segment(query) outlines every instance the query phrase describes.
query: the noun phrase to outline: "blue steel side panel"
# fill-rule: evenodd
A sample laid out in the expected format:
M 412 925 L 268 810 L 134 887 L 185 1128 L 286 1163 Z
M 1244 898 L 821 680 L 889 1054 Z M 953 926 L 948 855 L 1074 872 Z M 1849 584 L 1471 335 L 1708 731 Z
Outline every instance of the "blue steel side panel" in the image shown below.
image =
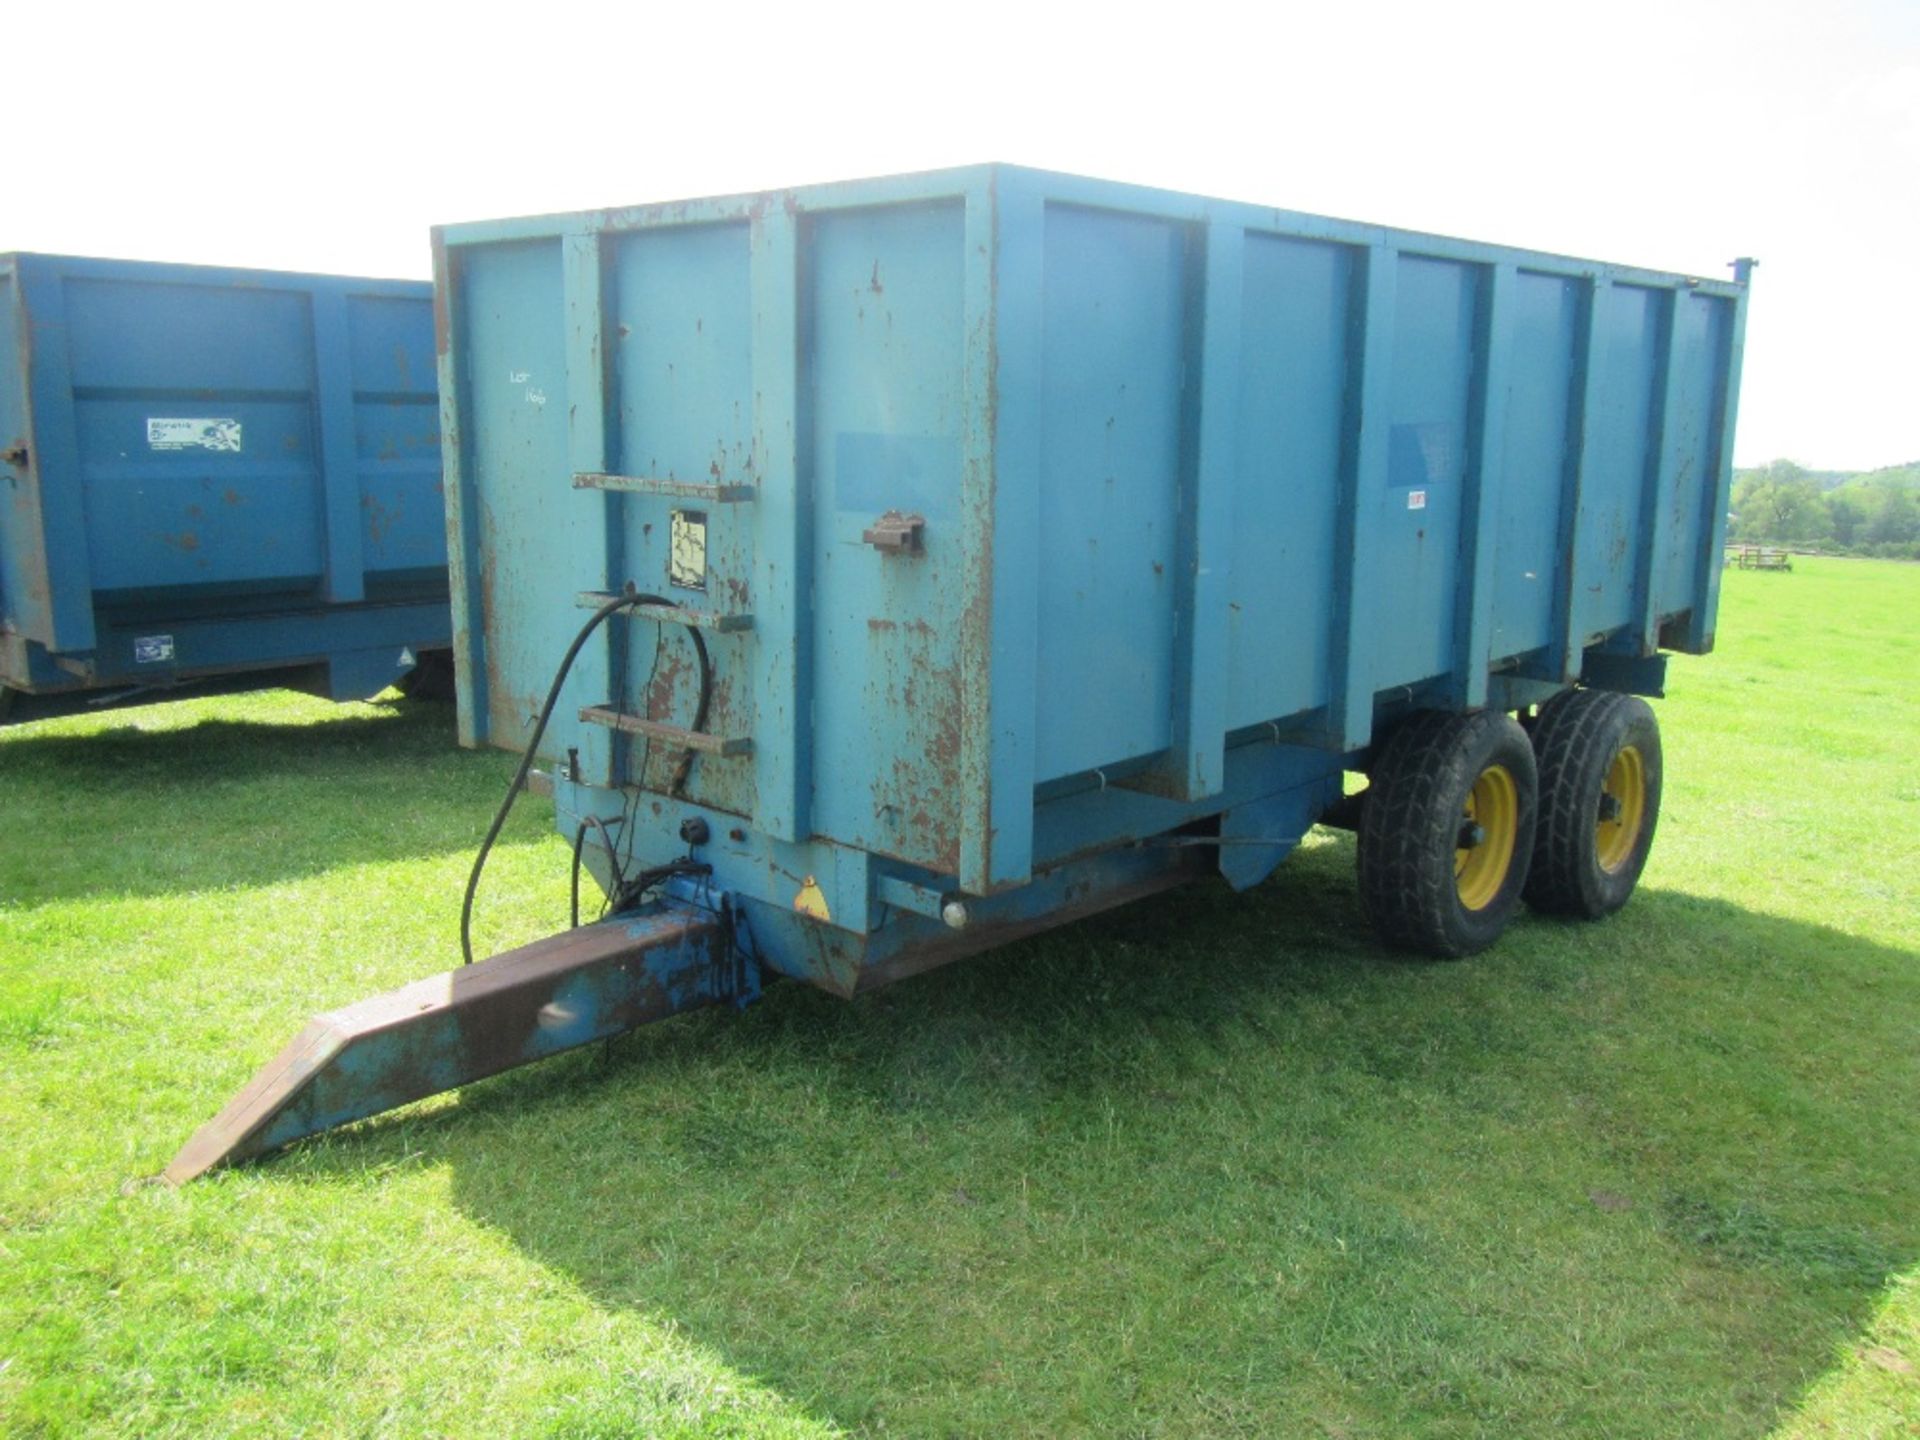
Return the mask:
M 1374 615 L 1365 663 L 1374 690 L 1415 683 L 1451 670 L 1459 584 L 1460 532 L 1479 272 L 1456 263 L 1403 255 L 1398 263 L 1393 314 L 1394 349 L 1386 441 L 1387 469 L 1385 489 L 1363 499 L 1362 522 L 1376 528 L 1372 543 L 1379 592 L 1369 598 Z
M 165 283 L 75 278 L 64 285 L 71 377 L 94 589 L 138 591 L 222 586 L 298 589 L 310 586 L 326 563 L 315 444 L 313 343 L 306 297 L 294 292 L 206 289 Z M 146 435 L 149 418 L 185 416 L 237 420 L 240 446 L 229 453 L 202 448 L 154 449 Z
M 961 884 L 974 893 L 1022 882 L 1034 870 L 1035 715 L 1044 679 L 1039 672 L 1036 625 L 1043 540 L 1039 530 L 1044 450 L 1042 299 L 1047 258 L 1044 198 L 1034 188 L 995 173 L 983 197 L 969 199 L 966 248 L 968 333 L 963 501 L 990 514 L 991 526 L 970 527 L 967 608 L 959 652 L 963 676 L 988 675 L 988 684 L 963 684 L 962 784 L 976 800 L 964 811 Z
M 1720 483 L 1715 464 L 1718 457 L 1719 390 L 1732 305 L 1724 299 L 1686 295 L 1678 301 L 1675 361 L 1679 379 L 1667 431 L 1669 448 L 1678 458 L 1661 529 L 1664 545 L 1655 560 L 1652 601 L 1652 618 L 1659 619 L 1688 611 L 1695 604 L 1698 558 L 1706 547 L 1703 537 L 1710 502 Z
M 964 419 L 964 208 L 956 202 L 816 216 L 803 230 L 809 322 L 805 365 L 812 378 L 808 460 L 815 491 L 813 674 L 814 755 L 811 807 L 815 829 L 839 841 L 954 874 L 961 863 L 961 679 L 956 644 L 962 622 L 966 528 L 986 523 L 961 505 Z M 889 509 L 920 514 L 926 521 L 922 556 L 889 556 L 862 541 L 863 532 Z
M 1504 487 L 1492 564 L 1494 584 L 1492 658 L 1503 659 L 1542 649 L 1553 641 L 1561 498 L 1565 480 L 1581 288 L 1575 279 L 1522 271 L 1516 278 L 1511 312 L 1514 350 L 1509 374 L 1511 389 L 1504 438 Z
M 385 587 L 441 574 L 446 564 L 446 530 L 439 443 L 439 418 L 432 335 L 424 299 L 351 294 L 346 298 L 351 384 L 358 522 L 361 526 L 361 561 L 368 593 L 379 594 Z
M 1658 295 L 1643 286 L 1617 285 L 1605 288 L 1598 318 L 1599 393 L 1591 440 L 1590 463 L 1582 477 L 1574 576 L 1574 642 L 1589 642 L 1632 621 L 1634 560 L 1642 539 L 1639 533 L 1643 497 L 1652 461 L 1649 442 L 1658 380 L 1661 331 Z
M 1253 234 L 1246 243 L 1241 382 L 1228 615 L 1228 727 L 1250 726 L 1322 707 L 1330 699 L 1331 598 L 1334 590 L 1340 469 L 1355 266 L 1350 247 Z
M 561 248 L 559 241 L 484 248 L 465 256 L 463 322 L 468 338 L 466 488 L 473 507 L 464 516 L 477 526 L 478 574 L 469 581 L 479 600 L 479 624 L 485 635 L 485 668 L 475 696 L 485 708 L 484 732 L 493 743 L 514 748 L 524 741 L 559 657 L 582 621 L 574 600 L 586 576 L 597 582 L 603 568 L 597 529 L 582 522 L 587 507 L 603 503 L 601 493 L 571 489 L 567 442 Z M 548 753 L 563 753 L 576 721 L 549 732 Z
M 1748 293 L 1747 284 L 1754 261 L 1740 260 L 1733 263 L 1739 287 L 1723 301 L 1718 334 L 1725 335 L 1725 348 L 1712 356 L 1717 418 L 1710 470 L 1711 480 L 1700 488 L 1705 517 L 1701 526 L 1701 548 L 1694 556 L 1694 602 L 1683 625 L 1666 641 L 1690 653 L 1709 653 L 1714 645 L 1724 541 L 1728 519 L 1733 449 L 1743 359 Z
M 44 572 L 44 557 L 38 554 L 37 510 L 26 467 L 0 461 L 0 625 L 12 630 L 30 626 L 28 574 Z M 20 363 L 23 336 L 17 277 L 10 265 L 0 264 L 0 452 L 31 446 L 27 422 L 24 368 Z
M 610 341 L 616 364 L 620 473 L 736 483 L 751 479 L 751 300 L 748 225 L 735 224 L 648 231 L 617 237 L 610 247 L 615 332 Z M 663 514 L 633 514 L 626 542 L 638 576 L 665 575 Z M 709 522 L 709 559 L 724 546 L 714 527 L 725 518 L 716 514 Z M 736 573 L 725 572 L 722 581 L 744 583 Z
M 1504 446 L 1513 344 L 1510 314 L 1517 268 L 1503 263 L 1482 267 L 1473 341 L 1474 371 L 1470 390 L 1457 569 L 1460 575 L 1451 673 L 1441 702 L 1455 709 L 1479 708 L 1488 704 L 1493 592 L 1492 561 L 1496 546 L 1497 518 L 1505 499 Z
M 1183 228 L 1160 219 L 1055 205 L 1047 211 L 1044 298 L 1044 422 L 1038 608 L 1040 696 L 1035 767 L 1038 782 L 1164 750 L 1170 739 L 1170 674 L 1175 622 L 1175 542 L 1179 525 L 1187 244 Z
M 28 604 L 20 616 L 24 635 L 52 650 L 86 651 L 94 645 L 93 583 L 88 554 L 86 514 L 79 467 L 64 288 L 57 264 L 39 257 L 17 256 L 17 278 L 23 306 L 21 324 L 32 449 L 29 484 L 19 495 L 27 502 L 17 517 L 38 533 L 28 543 L 41 557 L 40 573 L 30 576 Z
M 1199 799 L 1222 790 L 1227 730 L 1228 620 L 1233 492 L 1237 478 L 1238 404 L 1244 360 L 1243 331 L 1246 231 L 1235 222 L 1210 223 L 1189 248 L 1188 285 L 1199 293 L 1188 307 L 1186 378 L 1184 387 L 1183 446 L 1189 459 L 1180 476 L 1182 502 L 1176 536 L 1176 633 L 1172 695 L 1171 747 L 1162 781 L 1180 799 Z
M 811 470 L 801 465 L 800 265 L 797 217 L 786 207 L 763 206 L 750 218 L 750 283 L 753 409 L 751 462 L 759 491 L 754 508 L 754 560 L 749 585 L 755 615 L 756 644 L 752 660 L 754 731 L 754 825 L 775 843 L 792 843 L 811 833 L 812 726 L 810 684 L 814 660 L 806 614 L 811 591 L 812 515 Z
M 164 631 L 173 646 L 172 660 L 159 671 L 139 658 L 135 642 L 155 628 L 154 616 L 143 614 L 108 626 L 99 635 L 93 679 L 98 684 L 159 683 L 252 670 L 313 664 L 334 666 L 335 699 L 365 698 L 388 685 L 405 669 L 396 662 L 401 649 L 446 644 L 448 631 L 444 605 L 438 601 L 338 607 L 312 607 L 289 613 L 255 612 L 163 621 Z
M 1385 527 L 1372 522 L 1390 479 L 1389 423 L 1395 328 L 1392 322 L 1399 265 L 1396 251 L 1384 243 L 1367 248 L 1348 327 L 1352 336 L 1341 470 L 1331 481 L 1339 496 L 1336 532 L 1336 565 L 1331 619 L 1333 632 L 1333 692 L 1324 728 L 1327 741 L 1337 748 L 1357 748 L 1370 742 L 1376 687 L 1370 653 L 1383 590 L 1384 558 L 1380 553 Z
M 613 357 L 613 467 L 617 473 L 734 484 L 753 482 L 753 335 L 748 225 L 732 224 L 650 231 L 618 237 L 607 246 L 612 325 L 604 341 Z M 628 580 L 699 610 L 753 612 L 754 506 L 705 506 L 707 573 L 703 590 L 671 591 L 668 560 L 672 511 L 703 508 L 692 502 L 636 493 L 608 501 L 621 516 L 614 582 Z M 614 622 L 624 648 L 621 673 L 630 678 L 626 702 L 667 723 L 690 725 L 699 699 L 696 658 L 684 630 L 641 622 Z M 706 729 L 726 736 L 753 736 L 756 697 L 751 681 L 753 635 L 708 635 L 716 682 Z M 754 760 L 750 757 L 702 757 L 689 773 L 688 794 L 737 815 L 754 810 Z M 662 791 L 669 786 L 682 758 L 671 748 L 624 736 L 622 772 Z M 571 408 L 585 399 L 570 392 L 565 401 Z

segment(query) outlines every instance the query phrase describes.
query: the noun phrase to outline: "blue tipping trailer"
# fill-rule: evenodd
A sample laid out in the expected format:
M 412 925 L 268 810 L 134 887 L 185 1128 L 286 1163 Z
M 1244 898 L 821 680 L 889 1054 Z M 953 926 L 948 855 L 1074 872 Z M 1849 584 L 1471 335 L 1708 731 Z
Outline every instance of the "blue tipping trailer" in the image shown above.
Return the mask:
M 181 686 L 292 683 L 336 699 L 363 698 L 394 682 L 418 680 L 451 643 L 430 288 L 428 284 L 26 254 L 0 255 L 0 703 L 26 715 Z
M 1384 940 L 1422 954 L 1458 957 L 1493 942 L 1518 905 L 1595 919 L 1626 903 L 1651 846 L 1659 804 L 1661 652 L 1711 649 L 1750 261 L 1729 282 L 1632 269 L 999 165 L 766 194 L 445 228 L 435 235 L 461 739 L 523 752 L 516 784 L 540 783 L 612 917 L 320 1018 L 178 1156 L 173 1179 L 698 1004 L 751 1000 L 764 974 L 799 978 L 844 995 L 1217 870 L 1239 889 L 1263 880 L 1316 821 L 1357 829 L 1361 898 Z

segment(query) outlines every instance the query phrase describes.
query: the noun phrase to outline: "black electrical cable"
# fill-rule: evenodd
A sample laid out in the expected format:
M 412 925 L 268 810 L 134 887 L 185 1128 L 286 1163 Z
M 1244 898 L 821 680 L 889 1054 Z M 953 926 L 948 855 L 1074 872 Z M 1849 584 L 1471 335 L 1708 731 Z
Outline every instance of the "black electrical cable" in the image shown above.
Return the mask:
M 711 866 L 687 856 L 642 871 L 631 879 L 623 879 L 618 889 L 608 897 L 606 909 L 625 910 L 637 905 L 652 890 L 676 875 L 706 875 L 711 873 Z
M 586 829 L 591 825 L 599 832 L 608 861 L 610 882 L 608 896 L 618 894 L 626 885 L 625 873 L 608 823 L 596 815 L 585 815 L 576 833 L 570 871 L 570 919 L 573 929 L 579 926 L 579 880 Z M 599 918 L 607 914 L 607 905 L 603 902 Z
M 508 818 L 514 802 L 532 768 L 536 753 L 572 666 L 586 642 L 603 623 L 618 612 L 643 605 L 672 606 L 670 601 L 655 595 L 629 591 L 600 605 L 582 626 L 561 659 L 514 776 L 475 857 L 463 898 L 459 933 L 464 964 L 473 963 L 470 929 L 473 905 L 486 860 Z M 704 639 L 696 626 L 686 625 L 699 661 L 700 689 L 692 731 L 701 732 L 706 724 L 713 686 L 711 661 Z M 689 749 L 669 793 L 679 795 L 690 771 L 693 752 Z

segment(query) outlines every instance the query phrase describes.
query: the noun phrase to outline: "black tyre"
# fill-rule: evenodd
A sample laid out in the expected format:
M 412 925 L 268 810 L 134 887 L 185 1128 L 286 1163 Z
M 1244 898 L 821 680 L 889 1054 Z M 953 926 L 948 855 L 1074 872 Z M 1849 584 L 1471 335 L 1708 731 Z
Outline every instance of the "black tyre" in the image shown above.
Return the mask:
M 452 652 L 448 650 L 424 650 L 419 653 L 416 665 L 394 683 L 402 695 L 410 699 L 435 702 L 451 701 L 455 696 L 455 674 Z
M 1536 910 L 1583 918 L 1600 918 L 1620 908 L 1631 896 L 1645 865 L 1657 824 L 1662 788 L 1662 752 L 1657 721 L 1650 707 L 1637 697 L 1599 690 L 1572 690 L 1545 705 L 1532 729 L 1540 782 L 1540 812 L 1525 897 Z
M 1516 720 L 1501 711 L 1462 715 L 1421 711 L 1400 724 L 1379 754 L 1366 795 L 1358 837 L 1359 885 L 1368 915 L 1380 937 L 1391 945 L 1439 958 L 1458 958 L 1484 949 L 1501 935 L 1519 900 L 1533 846 L 1537 784 L 1534 751 Z

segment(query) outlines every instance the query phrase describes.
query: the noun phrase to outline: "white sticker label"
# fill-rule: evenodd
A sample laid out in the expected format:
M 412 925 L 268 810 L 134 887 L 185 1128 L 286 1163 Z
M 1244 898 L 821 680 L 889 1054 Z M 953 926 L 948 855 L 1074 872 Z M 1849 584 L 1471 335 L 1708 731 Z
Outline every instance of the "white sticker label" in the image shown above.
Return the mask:
M 137 664 L 147 664 L 168 662 L 174 659 L 174 638 L 169 634 L 134 638 L 133 647 L 134 659 Z
M 1408 491 L 1407 508 L 1411 510 L 1422 510 L 1426 508 L 1427 502 L 1427 491 L 1420 489 Z
M 199 449 L 238 454 L 242 449 L 242 425 L 239 420 L 227 418 L 148 418 L 147 423 L 147 442 L 151 450 L 168 451 Z
M 675 510 L 670 511 L 669 584 L 679 588 L 701 590 L 706 589 L 707 557 L 707 517 L 705 511 Z

